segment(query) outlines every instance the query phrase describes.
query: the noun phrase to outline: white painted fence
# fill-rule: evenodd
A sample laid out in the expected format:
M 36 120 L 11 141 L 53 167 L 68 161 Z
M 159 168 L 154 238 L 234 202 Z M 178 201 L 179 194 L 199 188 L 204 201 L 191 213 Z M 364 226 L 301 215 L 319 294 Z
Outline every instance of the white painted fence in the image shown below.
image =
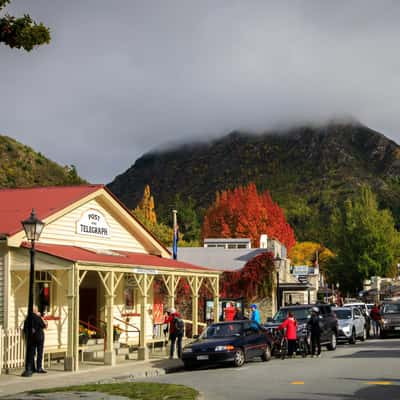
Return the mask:
M 25 363 L 25 353 L 26 347 L 24 337 L 21 329 L 17 328 L 8 329 L 4 330 L 0 325 L 0 375 L 3 370 L 7 371 L 11 369 L 22 368 Z

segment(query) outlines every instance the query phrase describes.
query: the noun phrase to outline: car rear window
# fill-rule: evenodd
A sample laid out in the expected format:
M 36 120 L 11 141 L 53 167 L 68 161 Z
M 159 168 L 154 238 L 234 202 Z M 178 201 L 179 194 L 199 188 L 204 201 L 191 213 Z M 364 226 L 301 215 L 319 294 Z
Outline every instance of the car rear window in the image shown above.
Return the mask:
M 337 319 L 341 320 L 350 319 L 351 319 L 352 315 L 352 313 L 350 309 L 345 309 L 347 310 L 341 309 L 336 309 L 335 312 Z
M 400 313 L 400 303 L 396 303 L 392 304 L 384 304 L 383 309 L 383 313 Z
M 276 313 L 273 319 L 275 323 L 280 323 L 287 319 L 289 311 L 293 313 L 296 320 L 305 320 L 309 318 L 311 314 L 311 307 L 305 307 L 303 308 L 296 308 L 292 309 L 282 308 Z
M 242 331 L 242 324 L 240 323 L 231 323 L 229 324 L 215 324 L 211 325 L 205 330 L 201 336 L 203 338 L 210 338 L 225 337 L 240 336 L 240 335 Z

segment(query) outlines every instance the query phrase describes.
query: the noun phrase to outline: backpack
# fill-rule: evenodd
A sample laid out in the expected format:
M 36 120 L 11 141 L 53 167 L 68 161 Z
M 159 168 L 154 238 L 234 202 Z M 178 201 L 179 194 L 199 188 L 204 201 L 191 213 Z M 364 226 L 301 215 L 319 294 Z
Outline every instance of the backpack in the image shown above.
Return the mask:
M 175 316 L 173 321 L 174 323 L 174 330 L 177 335 L 183 335 L 184 333 L 184 321 L 180 318 Z

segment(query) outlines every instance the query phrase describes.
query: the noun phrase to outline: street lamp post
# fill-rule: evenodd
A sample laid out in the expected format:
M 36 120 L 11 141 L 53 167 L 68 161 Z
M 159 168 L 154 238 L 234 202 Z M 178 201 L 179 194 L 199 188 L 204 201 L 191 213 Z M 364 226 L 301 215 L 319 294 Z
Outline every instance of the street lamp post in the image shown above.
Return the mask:
M 38 241 L 44 227 L 44 223 L 37 218 L 33 208 L 29 218 L 21 222 L 25 231 L 27 240 L 31 242 L 30 255 L 30 266 L 29 287 L 28 308 L 25 333 L 26 337 L 26 348 L 25 369 L 21 376 L 28 377 L 32 376 L 34 357 L 34 353 L 32 332 L 33 316 L 33 297 L 34 275 L 35 251 L 35 241 Z
M 279 311 L 280 307 L 280 293 L 279 276 L 282 259 L 278 256 L 274 259 L 274 265 L 276 273 L 277 281 L 277 290 L 276 297 L 277 307 L 277 311 Z

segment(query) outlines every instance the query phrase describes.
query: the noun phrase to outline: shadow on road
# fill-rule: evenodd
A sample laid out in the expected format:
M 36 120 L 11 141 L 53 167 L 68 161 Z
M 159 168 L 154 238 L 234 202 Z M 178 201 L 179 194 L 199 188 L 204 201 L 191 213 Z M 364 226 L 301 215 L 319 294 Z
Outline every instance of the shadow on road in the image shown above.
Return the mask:
M 355 351 L 351 353 L 352 354 L 333 356 L 333 358 L 398 358 L 400 355 L 400 341 L 397 339 L 387 339 L 383 340 L 379 340 L 367 341 L 361 344 L 351 345 L 345 345 Z M 357 346 L 361 346 L 358 351 Z
M 337 359 L 344 358 L 399 358 L 400 356 L 400 349 L 398 350 L 374 350 L 370 349 L 372 350 L 362 350 L 350 354 L 337 356 L 333 357 L 333 358 Z
M 378 385 L 369 385 L 358 390 L 354 394 L 328 393 L 313 393 L 299 392 L 297 397 L 268 397 L 264 400 L 310 400 L 314 399 L 317 400 L 340 399 L 347 400 L 351 399 L 358 400 L 374 400 L 378 399 L 391 400 L 400 400 L 400 386 L 396 385 L 390 385 L 386 386 Z

